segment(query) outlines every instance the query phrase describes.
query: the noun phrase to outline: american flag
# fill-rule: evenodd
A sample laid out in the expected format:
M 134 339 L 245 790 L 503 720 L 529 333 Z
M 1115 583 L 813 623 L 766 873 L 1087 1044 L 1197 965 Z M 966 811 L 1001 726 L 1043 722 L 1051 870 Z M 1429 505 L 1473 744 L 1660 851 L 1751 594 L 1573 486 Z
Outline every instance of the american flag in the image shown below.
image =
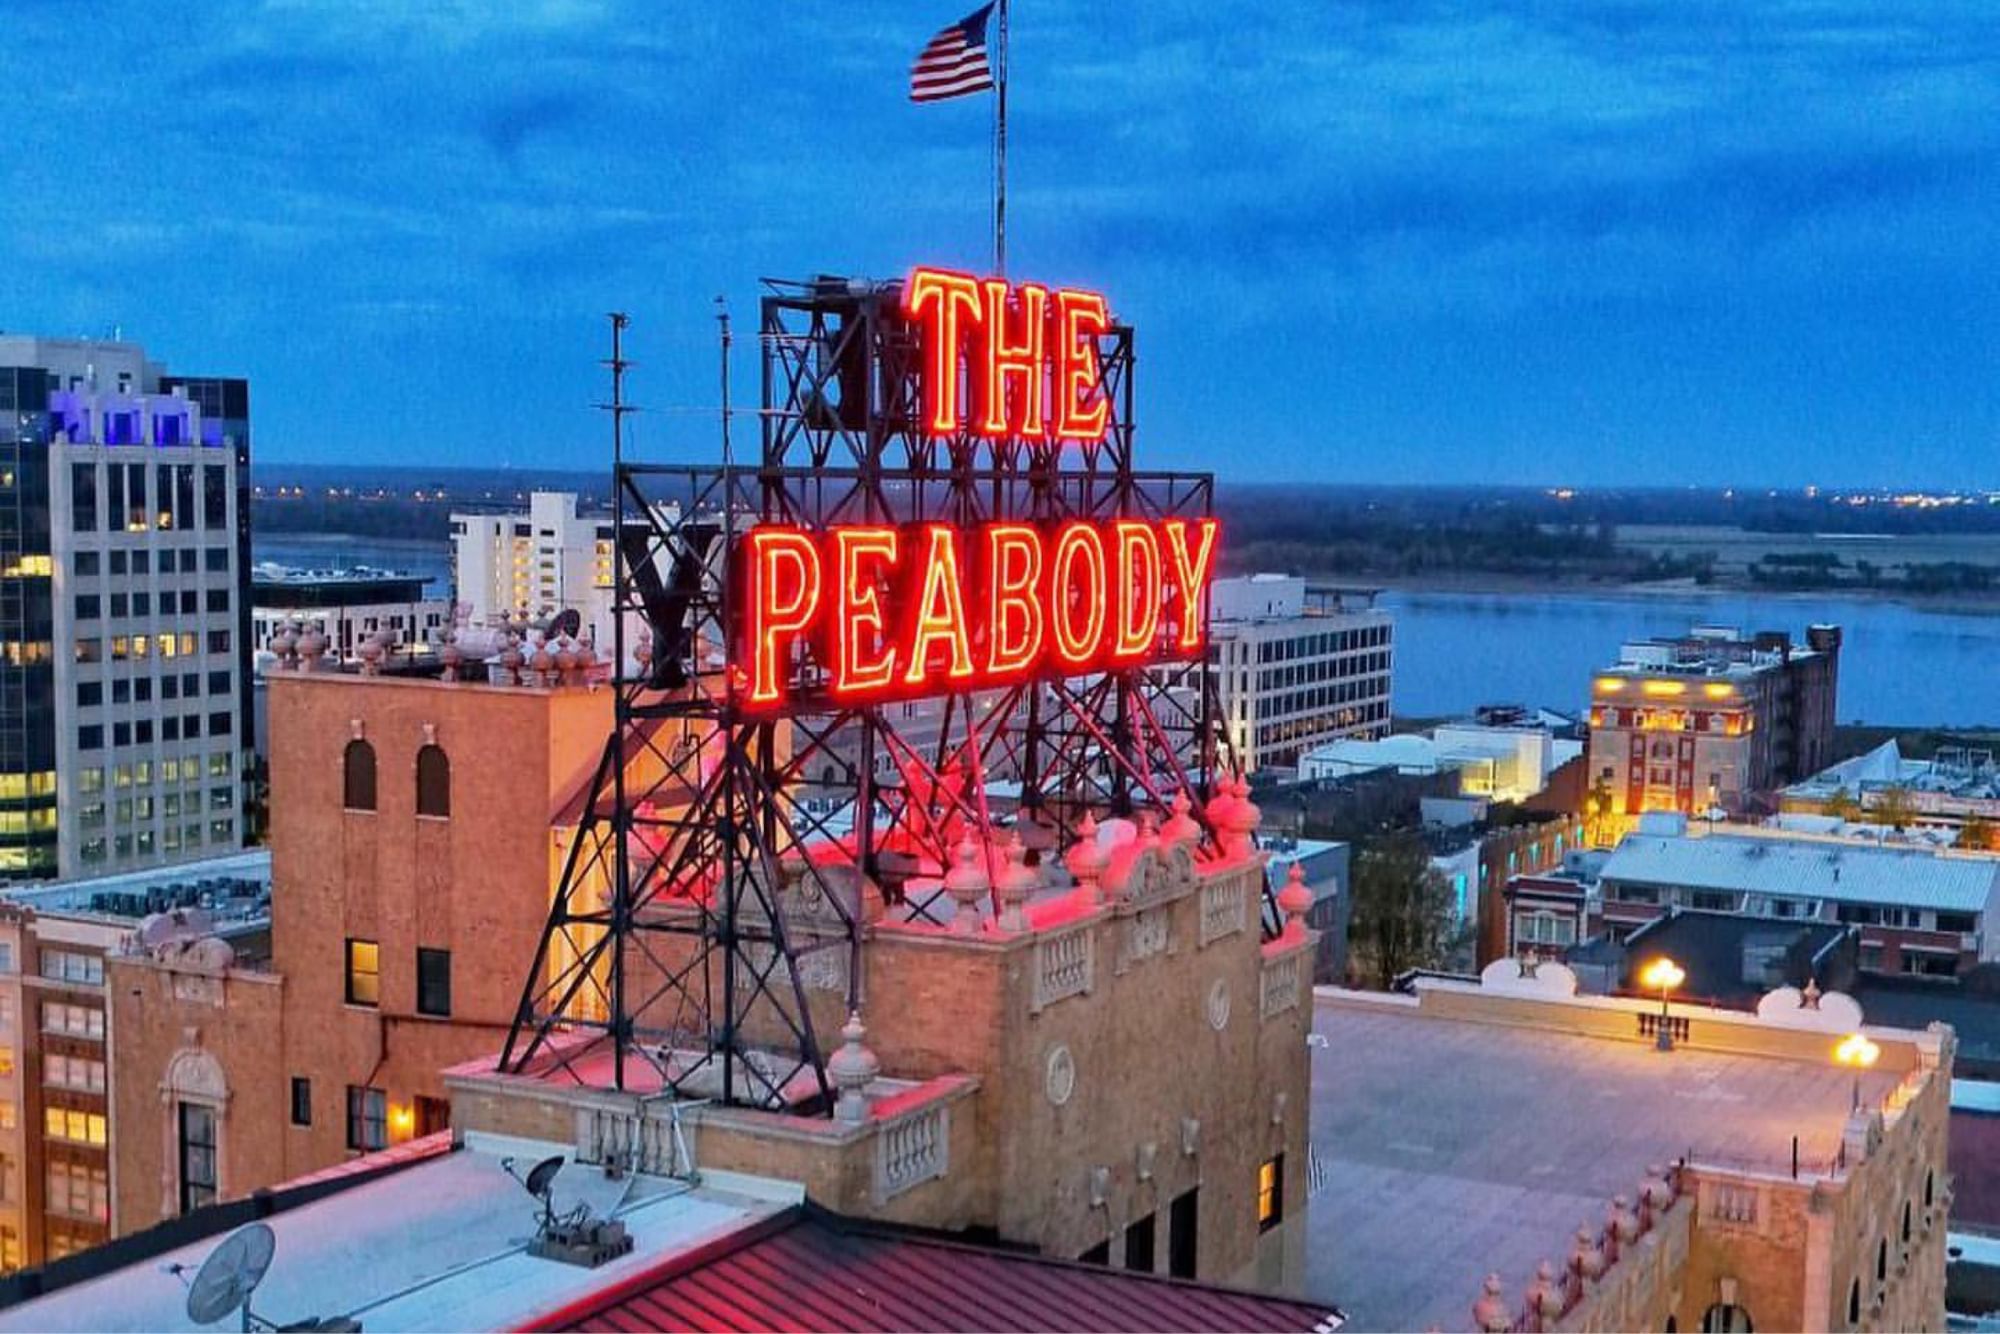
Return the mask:
M 912 101 L 923 102 L 948 99 L 990 89 L 995 86 L 987 51 L 988 20 L 994 5 L 990 3 L 942 31 L 923 49 L 912 68 L 910 96 Z

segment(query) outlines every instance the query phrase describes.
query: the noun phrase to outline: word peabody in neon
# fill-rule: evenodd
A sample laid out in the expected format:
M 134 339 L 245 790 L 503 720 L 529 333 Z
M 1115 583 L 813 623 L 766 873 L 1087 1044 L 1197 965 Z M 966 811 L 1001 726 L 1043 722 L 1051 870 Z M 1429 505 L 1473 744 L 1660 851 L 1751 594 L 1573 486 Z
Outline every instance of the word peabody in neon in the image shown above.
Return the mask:
M 1106 435 L 1109 417 L 1096 338 L 1111 329 L 1106 299 L 1099 293 L 1024 283 L 1012 288 L 1003 278 L 983 279 L 938 269 L 918 268 L 911 273 L 903 292 L 904 314 L 922 331 L 925 420 L 932 435 L 948 437 L 964 427 L 985 438 L 1101 441 Z M 959 366 L 962 350 L 966 367 L 965 390 L 972 402 L 962 402 Z
M 752 707 L 771 707 L 784 700 L 794 674 L 795 647 L 811 644 L 833 697 L 850 702 L 1004 685 L 1042 675 L 1067 675 L 1200 654 L 1205 646 L 1206 605 L 1219 542 L 1219 523 L 1206 519 L 1068 521 L 1052 528 L 998 521 L 967 530 L 945 524 L 838 526 L 818 535 L 790 526 L 761 525 L 743 538 L 738 560 L 745 698 Z

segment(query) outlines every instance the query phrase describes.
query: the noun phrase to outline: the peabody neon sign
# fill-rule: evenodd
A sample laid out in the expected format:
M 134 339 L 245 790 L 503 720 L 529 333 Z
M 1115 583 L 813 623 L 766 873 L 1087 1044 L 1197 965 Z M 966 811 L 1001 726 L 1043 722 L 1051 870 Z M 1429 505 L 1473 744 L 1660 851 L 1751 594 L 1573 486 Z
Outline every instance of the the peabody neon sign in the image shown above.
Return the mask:
M 963 429 L 983 438 L 1101 442 L 1110 423 L 1097 339 L 1112 328 L 1105 298 L 1096 292 L 990 279 L 930 268 L 915 268 L 904 286 L 903 313 L 920 331 L 923 348 L 924 415 L 930 434 L 950 437 Z M 962 388 L 959 371 L 962 358 L 966 372 Z
M 778 708 L 801 678 L 802 648 L 810 648 L 811 680 L 839 703 L 862 703 L 1197 657 L 1204 651 L 1207 601 L 1219 544 L 1219 525 L 1211 518 L 1142 519 L 1130 516 L 1045 522 L 994 521 L 967 528 L 939 522 L 837 525 L 820 532 L 782 524 L 759 525 L 739 541 L 734 562 L 738 699 L 753 709 Z M 917 268 L 905 284 L 901 307 L 922 341 L 924 410 L 932 434 L 1090 443 L 1105 438 L 1110 420 L 1097 339 L 1111 328 L 1105 299 L 1097 293 Z
M 1070 521 L 1046 528 L 1015 522 L 992 522 L 970 529 L 935 523 L 895 526 L 845 525 L 816 534 L 788 526 L 761 525 L 743 538 L 738 558 L 743 630 L 738 659 L 744 666 L 742 698 L 753 708 L 782 703 L 794 674 L 796 647 L 810 643 L 834 699 L 855 703 L 1009 684 L 1044 675 L 1068 675 L 1199 655 L 1205 646 L 1206 603 L 1219 542 L 1218 521 L 1205 519 Z

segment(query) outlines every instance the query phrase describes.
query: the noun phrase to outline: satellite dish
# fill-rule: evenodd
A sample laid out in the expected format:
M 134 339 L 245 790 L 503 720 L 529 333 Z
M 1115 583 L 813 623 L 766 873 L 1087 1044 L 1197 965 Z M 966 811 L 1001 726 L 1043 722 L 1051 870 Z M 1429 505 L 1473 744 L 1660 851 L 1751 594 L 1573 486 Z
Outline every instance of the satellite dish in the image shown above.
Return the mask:
M 546 1199 L 552 1188 L 553 1180 L 565 1164 L 565 1159 L 561 1154 L 544 1159 L 528 1172 L 523 1183 L 528 1193 L 538 1199 Z
M 275 1250 L 275 1234 L 269 1225 L 255 1221 L 229 1236 L 206 1257 L 188 1290 L 186 1309 L 189 1320 L 202 1325 L 212 1324 L 239 1308 L 244 1314 L 244 1329 L 249 1329 L 249 1299 L 271 1264 Z

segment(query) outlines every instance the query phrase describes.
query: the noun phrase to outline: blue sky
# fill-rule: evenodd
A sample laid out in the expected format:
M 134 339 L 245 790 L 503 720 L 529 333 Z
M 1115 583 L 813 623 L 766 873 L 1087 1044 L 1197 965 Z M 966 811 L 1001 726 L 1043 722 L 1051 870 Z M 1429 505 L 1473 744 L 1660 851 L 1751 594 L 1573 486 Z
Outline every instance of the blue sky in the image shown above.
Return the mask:
M 2000 35 L 1989 0 L 1703 0 L 1065 4 L 1020 0 L 1014 16 L 1010 267 L 1019 275 L 1102 288 L 1140 331 L 1140 443 L 1147 463 L 1278 480 L 2000 485 Z M 968 2 L 696 5 L 678 0 L 301 0 L 177 6 L 10 0 L 0 77 L 13 93 L 0 160 L 0 327 L 50 333 L 125 331 L 180 368 L 251 376 L 259 455 L 284 460 L 594 467 L 602 461 L 602 311 L 633 313 L 638 453 L 664 460 L 713 452 L 714 296 L 724 292 L 747 333 L 760 275 L 895 274 L 917 261 L 982 266 L 988 253 L 986 98 L 915 108 L 905 98 L 910 57 Z M 735 382 L 755 387 L 754 340 L 740 339 Z

